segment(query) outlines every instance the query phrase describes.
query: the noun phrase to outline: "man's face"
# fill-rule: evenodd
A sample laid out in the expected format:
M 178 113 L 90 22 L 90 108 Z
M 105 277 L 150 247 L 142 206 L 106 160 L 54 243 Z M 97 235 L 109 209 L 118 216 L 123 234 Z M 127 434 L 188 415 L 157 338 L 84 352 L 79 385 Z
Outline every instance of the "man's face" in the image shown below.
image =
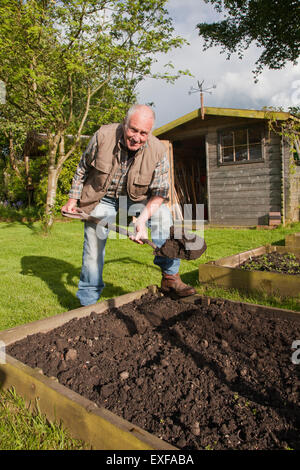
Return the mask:
M 136 151 L 140 149 L 146 142 L 151 132 L 153 125 L 153 117 L 146 113 L 137 112 L 132 115 L 128 123 L 124 129 L 124 135 L 125 143 L 128 149 L 132 151 Z

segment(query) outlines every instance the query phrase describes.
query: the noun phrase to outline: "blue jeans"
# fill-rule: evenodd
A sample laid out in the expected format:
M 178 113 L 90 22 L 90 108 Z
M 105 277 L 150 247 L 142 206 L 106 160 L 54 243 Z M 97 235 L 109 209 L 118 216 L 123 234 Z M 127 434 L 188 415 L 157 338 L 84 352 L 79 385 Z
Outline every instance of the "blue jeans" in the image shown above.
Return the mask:
M 78 287 L 77 296 L 83 306 L 94 304 L 98 301 L 105 286 L 103 279 L 103 271 L 106 242 L 110 231 L 101 226 L 89 222 L 85 222 L 82 267 Z M 96 217 L 104 217 L 109 223 L 115 223 L 118 211 L 120 225 L 127 225 L 127 214 L 134 216 L 139 214 L 142 210 L 145 204 L 137 204 L 125 197 L 117 199 L 111 198 L 105 196 L 90 214 Z M 167 206 L 162 204 L 148 222 L 147 224 L 151 231 L 151 238 L 157 247 L 161 247 L 169 236 L 170 228 L 173 222 L 171 214 Z M 163 273 L 174 274 L 178 273 L 180 264 L 180 259 L 174 258 L 174 259 L 158 256 L 154 256 L 154 264 L 160 267 Z

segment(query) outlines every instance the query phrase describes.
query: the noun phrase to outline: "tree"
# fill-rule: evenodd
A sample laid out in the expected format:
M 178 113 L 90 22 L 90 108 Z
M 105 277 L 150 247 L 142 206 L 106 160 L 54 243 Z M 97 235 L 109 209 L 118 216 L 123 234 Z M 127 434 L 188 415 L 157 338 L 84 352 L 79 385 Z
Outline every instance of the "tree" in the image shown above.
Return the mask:
M 0 0 L 0 78 L 6 86 L 6 106 L 18 111 L 20 121 L 26 121 L 26 129 L 46 133 L 48 141 L 48 186 L 45 212 L 48 227 L 52 225 L 58 178 L 65 162 L 75 151 L 85 128 L 95 125 L 95 117 L 89 122 L 93 112 L 97 113 L 98 125 L 112 118 L 121 118 L 130 104 L 135 100 L 136 86 L 147 76 L 174 81 L 182 72 L 153 75 L 151 70 L 156 54 L 160 52 L 166 53 L 172 48 L 181 46 L 184 42 L 181 38 L 174 36 L 172 22 L 165 7 L 166 0 Z M 74 137 L 71 147 L 66 152 L 65 135 L 71 133 Z
M 211 3 L 219 13 L 225 13 L 225 19 L 210 24 L 206 23 L 198 23 L 199 35 L 204 38 L 204 50 L 214 46 L 222 46 L 222 52 L 227 52 L 229 59 L 232 53 L 238 53 L 240 59 L 252 43 L 263 49 L 257 62 L 254 72 L 256 79 L 265 66 L 271 69 L 281 69 L 289 62 L 296 64 L 300 54 L 300 7 L 299 0 L 203 0 L 207 3 Z
M 7 105 L 2 107 L 0 114 L 0 137 L 1 141 L 0 145 L 1 171 L 3 179 L 2 184 L 2 189 L 0 193 L 0 198 L 3 198 L 9 202 L 14 202 L 19 199 L 21 192 L 26 200 L 27 178 L 26 171 L 24 162 L 22 158 L 24 144 L 26 139 L 26 126 L 24 118 L 22 123 L 20 120 L 18 111 Z M 15 191 L 8 191 L 8 186 L 17 190 Z

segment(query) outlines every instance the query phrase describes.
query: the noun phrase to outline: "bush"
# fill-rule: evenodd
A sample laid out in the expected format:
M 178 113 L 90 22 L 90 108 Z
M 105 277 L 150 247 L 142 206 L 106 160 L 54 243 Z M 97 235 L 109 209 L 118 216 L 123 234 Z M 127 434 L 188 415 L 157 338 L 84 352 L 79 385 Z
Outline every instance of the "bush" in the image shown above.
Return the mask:
M 28 183 L 28 179 L 25 172 L 25 165 L 22 159 L 18 159 L 18 166 L 20 173 L 19 177 L 11 167 L 7 155 L 7 149 L 0 145 L 0 177 L 0 217 L 3 219 L 15 219 L 24 216 L 20 213 L 24 211 L 26 206 L 34 206 L 28 208 L 28 216 L 42 217 L 46 202 L 48 179 L 48 164 L 47 149 L 44 145 L 39 147 L 39 154 L 29 159 L 29 172 L 31 189 L 30 195 L 27 187 Z M 84 141 L 73 154 L 64 164 L 58 181 L 55 207 L 53 212 L 56 216 L 60 214 L 61 207 L 67 202 L 69 193 L 76 168 L 86 145 L 86 141 Z M 66 153 L 71 142 L 66 141 Z M 18 210 L 22 207 L 22 211 Z
M 35 221 L 40 219 L 41 215 L 39 211 L 36 207 L 26 207 L 22 201 L 18 201 L 15 203 L 11 203 L 7 201 L 0 201 L 0 219 L 3 221 Z

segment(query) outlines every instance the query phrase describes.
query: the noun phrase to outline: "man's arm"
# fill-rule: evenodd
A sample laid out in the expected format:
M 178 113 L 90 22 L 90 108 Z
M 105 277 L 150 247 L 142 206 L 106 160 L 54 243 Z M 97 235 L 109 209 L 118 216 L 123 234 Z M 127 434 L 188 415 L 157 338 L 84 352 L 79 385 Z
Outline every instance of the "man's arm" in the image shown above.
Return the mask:
M 91 138 L 87 147 L 81 158 L 74 175 L 70 192 L 69 193 L 69 199 L 65 205 L 61 209 L 62 212 L 76 212 L 77 205 L 79 200 L 80 200 L 83 184 L 86 179 L 91 161 L 94 159 L 97 148 L 97 138 L 95 133 L 92 138 Z
M 140 215 L 137 219 L 135 225 L 135 236 L 131 236 L 130 238 L 138 243 L 143 244 L 140 240 L 144 238 L 148 238 L 148 231 L 146 226 L 146 222 L 150 219 L 153 214 L 158 210 L 162 203 L 168 201 L 169 183 L 169 163 L 167 155 L 165 154 L 161 161 L 157 165 L 155 169 L 151 184 L 150 183 L 149 189 L 151 196 L 146 205 L 144 209 Z
M 146 225 L 146 223 L 151 217 L 159 208 L 163 202 L 164 202 L 165 198 L 158 196 L 152 196 L 148 201 L 145 207 L 142 212 L 137 219 L 135 225 L 135 230 L 136 232 L 134 236 L 130 236 L 129 238 L 134 241 L 140 244 L 144 244 L 141 239 L 148 239 L 148 231 Z

